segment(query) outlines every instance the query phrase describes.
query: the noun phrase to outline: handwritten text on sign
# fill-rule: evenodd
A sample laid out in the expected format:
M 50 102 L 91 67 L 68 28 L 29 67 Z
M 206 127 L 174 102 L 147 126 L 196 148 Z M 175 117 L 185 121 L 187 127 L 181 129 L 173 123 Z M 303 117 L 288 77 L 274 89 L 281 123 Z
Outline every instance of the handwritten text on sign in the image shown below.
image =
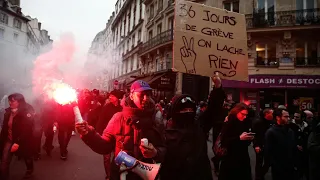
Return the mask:
M 179 1 L 176 6 L 175 26 L 174 35 L 174 68 L 179 71 L 193 74 L 197 74 L 207 76 L 212 76 L 212 74 L 218 72 L 222 78 L 233 80 L 248 81 L 248 67 L 247 44 L 247 40 L 244 15 L 206 6 L 186 1 Z

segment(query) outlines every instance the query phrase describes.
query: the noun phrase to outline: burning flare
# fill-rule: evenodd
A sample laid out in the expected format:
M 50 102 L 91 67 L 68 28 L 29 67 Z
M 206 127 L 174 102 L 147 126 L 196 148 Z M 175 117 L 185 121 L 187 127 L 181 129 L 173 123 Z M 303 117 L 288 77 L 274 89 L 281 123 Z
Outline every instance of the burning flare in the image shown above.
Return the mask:
M 62 105 L 70 104 L 72 103 L 76 103 L 77 101 L 77 93 L 75 89 L 74 89 L 70 86 L 69 85 L 62 82 L 55 82 L 51 84 L 44 88 L 44 90 L 47 94 L 50 100 L 51 99 Z

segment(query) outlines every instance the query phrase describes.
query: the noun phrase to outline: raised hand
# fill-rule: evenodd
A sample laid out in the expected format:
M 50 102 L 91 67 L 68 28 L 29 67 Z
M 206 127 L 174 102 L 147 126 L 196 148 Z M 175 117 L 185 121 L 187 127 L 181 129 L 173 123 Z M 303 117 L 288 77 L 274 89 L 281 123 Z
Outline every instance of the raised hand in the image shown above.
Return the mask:
M 182 38 L 183 40 L 184 46 L 180 48 L 181 57 L 181 61 L 182 61 L 185 67 L 186 71 L 186 73 L 190 73 L 194 74 L 196 73 L 195 64 L 196 57 L 197 55 L 195 51 L 194 50 L 194 40 L 193 36 L 190 40 L 190 42 L 189 43 L 187 39 L 184 35 Z

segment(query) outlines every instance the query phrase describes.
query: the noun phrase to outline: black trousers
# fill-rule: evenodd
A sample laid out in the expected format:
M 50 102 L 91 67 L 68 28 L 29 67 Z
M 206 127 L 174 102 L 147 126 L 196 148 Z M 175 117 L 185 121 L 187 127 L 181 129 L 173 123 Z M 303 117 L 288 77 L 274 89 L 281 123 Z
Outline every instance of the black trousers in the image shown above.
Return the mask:
M 49 149 L 53 149 L 53 140 L 54 136 L 53 125 L 54 122 L 48 122 L 49 123 L 45 123 L 43 126 L 43 131 L 45 135 L 45 140 L 44 147 Z M 40 139 L 40 145 L 41 143 L 41 137 Z M 41 136 L 42 138 L 42 133 Z
M 264 160 L 264 151 L 262 150 L 258 153 L 256 153 L 256 158 L 255 173 L 255 180 L 264 180 L 264 171 L 265 167 L 263 166 Z
M 218 127 L 212 129 L 212 142 L 213 144 L 212 149 L 214 149 L 215 143 L 221 131 L 222 127 L 220 128 L 221 127 L 217 128 Z M 220 163 L 222 159 L 221 157 L 215 155 L 212 159 L 214 165 L 215 171 L 219 171 L 220 169 Z
M 301 180 L 304 176 L 306 179 L 307 180 L 309 180 L 309 154 L 308 156 L 307 152 L 299 152 L 297 156 L 298 160 L 299 163 L 297 169 L 298 167 L 298 176 Z
M 58 130 L 58 140 L 60 147 L 60 153 L 67 153 L 67 148 L 70 141 L 72 134 L 73 129 L 74 131 L 74 125 L 68 125 L 62 124 L 64 125 L 59 125 Z
M 9 178 L 9 171 L 11 160 L 12 162 L 13 153 L 11 153 L 11 148 L 13 144 L 12 142 L 8 140 L 5 144 L 4 147 L 1 159 L 0 168 L 0 179 L 3 180 L 8 180 Z M 33 158 L 31 157 L 24 157 L 24 160 L 28 171 L 33 171 L 34 167 L 33 162 Z
M 114 158 L 114 154 L 112 151 L 112 153 L 105 155 L 103 155 L 103 161 L 106 175 L 106 179 L 109 178 L 110 178 L 111 170 L 111 166 L 112 158 Z

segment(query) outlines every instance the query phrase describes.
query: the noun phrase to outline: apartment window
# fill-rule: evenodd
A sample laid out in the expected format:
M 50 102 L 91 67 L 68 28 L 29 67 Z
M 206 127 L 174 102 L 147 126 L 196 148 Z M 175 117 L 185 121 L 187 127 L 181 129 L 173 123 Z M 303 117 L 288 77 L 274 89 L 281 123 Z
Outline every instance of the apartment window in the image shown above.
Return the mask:
M 4 34 L 5 30 L 1 28 L 0 29 L 0 39 L 4 39 Z
M 318 52 L 317 50 L 319 45 L 320 48 L 320 42 L 312 41 L 313 42 L 298 41 L 296 44 L 296 62 L 295 62 L 297 66 L 312 65 L 320 65 L 320 59 L 318 56 Z
M 153 35 L 153 31 L 151 29 L 148 34 L 148 40 L 152 39 Z
M 158 3 L 158 11 L 164 10 L 163 9 L 163 0 L 159 0 Z
M 0 23 L 7 24 L 8 24 L 8 15 L 4 13 L 1 13 L 0 11 Z
M 131 22 L 130 24 L 131 18 L 131 9 L 130 7 L 130 11 L 128 15 L 128 34 L 129 34 L 131 26 Z
M 136 69 L 139 69 L 139 61 L 136 57 L 135 59 L 136 63 Z
M 276 56 L 276 43 L 272 42 L 274 43 L 257 43 L 256 46 L 256 55 L 257 53 L 256 61 L 256 65 L 259 66 L 278 66 L 278 62 Z
M 316 8 L 316 1 L 314 0 L 296 0 L 296 9 L 299 10 L 308 9 L 312 9 Z
M 170 17 L 169 19 L 168 17 L 168 29 L 172 30 L 174 26 L 174 17 Z
M 157 34 L 161 34 L 162 30 L 162 24 L 160 23 L 157 27 Z
M 135 34 L 133 34 L 132 37 L 132 47 L 136 46 L 135 45 Z
M 275 24 L 275 0 L 258 0 L 257 7 L 259 15 L 263 20 L 263 18 L 267 20 L 268 22 L 268 24 L 273 25 Z
M 16 19 L 14 19 L 14 27 L 18 29 L 21 29 L 22 23 L 20 20 Z
M 139 11 L 139 22 L 142 18 L 142 0 L 140 0 Z
M 14 33 L 14 38 L 13 38 L 15 42 L 18 42 L 18 36 L 20 36 L 16 33 Z
M 127 53 L 130 49 L 130 40 L 127 40 Z
M 130 63 L 130 70 L 133 71 L 134 65 L 134 60 L 135 59 L 131 58 Z
M 133 28 L 135 26 L 136 20 L 136 3 L 135 1 L 134 1 L 133 5 L 134 3 L 133 14 Z
M 300 19 L 303 14 L 303 16 L 304 18 L 302 19 L 310 17 L 314 17 L 314 11 L 311 10 L 317 8 L 317 1 L 315 0 L 296 0 L 296 10 L 298 10 L 300 11 L 297 11 L 296 16 L 298 22 L 297 22 L 298 24 L 302 22 L 299 22 Z M 306 9 L 309 9 L 309 11 L 306 11 Z M 302 10 L 305 13 L 301 13 Z
M 224 8 L 225 9 L 229 11 L 235 12 L 239 13 L 239 1 L 234 1 L 230 2 L 223 2 Z
M 149 16 L 149 20 L 154 17 L 154 6 L 152 3 L 150 6 Z
M 126 36 L 125 32 L 126 34 L 126 17 L 125 17 L 123 22 L 124 26 L 124 34 L 122 35 Z
M 138 32 L 138 42 L 141 42 L 141 28 Z

